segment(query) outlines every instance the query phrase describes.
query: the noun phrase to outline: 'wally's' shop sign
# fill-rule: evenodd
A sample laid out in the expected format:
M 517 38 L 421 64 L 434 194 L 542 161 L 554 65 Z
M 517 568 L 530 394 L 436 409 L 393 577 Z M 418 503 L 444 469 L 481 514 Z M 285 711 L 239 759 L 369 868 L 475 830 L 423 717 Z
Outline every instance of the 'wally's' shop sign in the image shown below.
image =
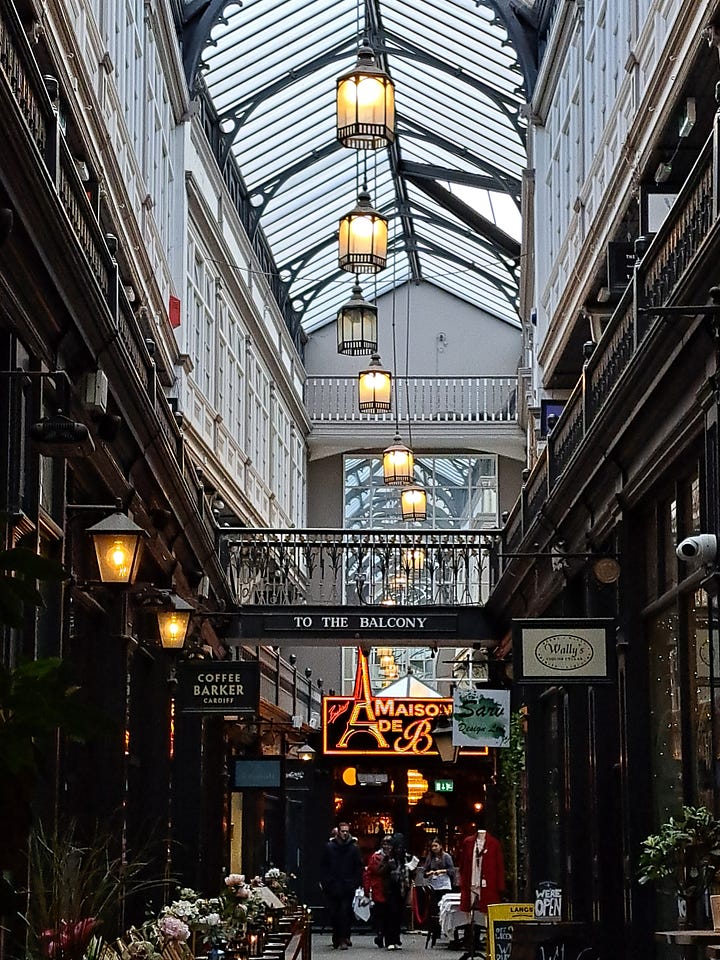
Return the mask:
M 565 684 L 570 682 L 593 683 L 611 680 L 610 656 L 613 645 L 615 622 L 609 619 L 555 620 L 536 619 L 513 621 L 513 660 L 516 667 L 514 677 L 516 681 L 552 684 Z

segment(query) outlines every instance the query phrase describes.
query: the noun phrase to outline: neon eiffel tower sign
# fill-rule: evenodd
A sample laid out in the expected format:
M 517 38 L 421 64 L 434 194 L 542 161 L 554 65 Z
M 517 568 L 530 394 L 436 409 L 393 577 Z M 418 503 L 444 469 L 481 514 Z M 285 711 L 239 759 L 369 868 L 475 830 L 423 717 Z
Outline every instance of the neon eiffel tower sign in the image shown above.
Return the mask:
M 353 694 L 353 707 L 345 730 L 337 743 L 337 748 L 346 748 L 352 735 L 357 732 L 369 733 L 381 748 L 388 749 L 389 745 L 379 728 L 374 710 L 370 683 L 368 659 L 362 648 L 358 647 L 358 659 Z

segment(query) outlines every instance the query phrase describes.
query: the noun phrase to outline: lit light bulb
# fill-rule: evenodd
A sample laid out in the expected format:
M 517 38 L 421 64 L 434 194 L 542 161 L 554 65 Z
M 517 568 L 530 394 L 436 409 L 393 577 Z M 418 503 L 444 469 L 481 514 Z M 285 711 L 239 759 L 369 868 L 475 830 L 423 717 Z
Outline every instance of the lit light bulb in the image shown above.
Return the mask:
M 169 635 L 172 639 L 175 639 L 180 635 L 181 627 L 178 621 L 177 616 L 173 614 L 167 626 L 167 631 Z
M 362 78 L 352 89 L 355 94 L 356 101 L 360 108 L 373 108 L 378 111 L 378 116 L 369 118 L 366 114 L 364 120 L 374 122 L 381 122 L 383 118 L 383 114 L 379 110 L 384 109 L 385 101 L 385 90 L 383 84 L 373 77 Z
M 126 577 L 129 559 L 128 552 L 120 540 L 115 540 L 107 555 L 107 561 L 115 570 L 120 577 Z

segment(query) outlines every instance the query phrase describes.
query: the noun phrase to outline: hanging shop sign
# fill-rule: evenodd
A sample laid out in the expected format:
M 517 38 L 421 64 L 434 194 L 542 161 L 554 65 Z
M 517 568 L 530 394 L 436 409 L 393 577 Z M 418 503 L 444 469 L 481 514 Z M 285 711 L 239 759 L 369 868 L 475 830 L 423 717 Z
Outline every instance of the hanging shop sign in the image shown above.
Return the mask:
M 218 713 L 228 715 L 256 713 L 259 707 L 259 666 L 257 662 L 231 661 L 192 660 L 178 662 L 176 700 L 178 710 L 183 713 L 209 714 Z
M 514 679 L 518 682 L 533 682 L 549 684 L 588 683 L 607 681 L 611 679 L 610 660 L 615 623 L 612 619 L 537 619 L 513 621 L 513 653 Z
M 505 747 L 509 746 L 510 730 L 510 691 L 506 689 L 495 690 L 483 688 L 479 689 L 455 689 L 452 719 L 453 727 L 452 740 L 453 746 L 492 747 Z
M 353 644 L 363 640 L 373 644 L 386 639 L 399 646 L 434 645 L 445 647 L 465 646 L 468 642 L 489 646 L 493 644 L 495 632 L 484 610 L 478 607 L 452 608 L 444 606 L 409 606 L 379 607 L 361 606 L 325 607 L 302 605 L 284 608 L 255 606 L 237 615 L 237 636 L 225 641 L 238 645 L 249 641 L 281 646 L 284 641 L 295 646 L 335 645 L 339 638 L 344 644 L 350 636 Z
M 366 697 L 359 699 L 335 696 L 323 698 L 323 753 L 330 755 L 375 755 L 381 754 L 405 756 L 434 755 L 438 753 L 434 735 L 438 726 L 446 725 L 453 712 L 453 701 L 448 698 L 423 699 Z

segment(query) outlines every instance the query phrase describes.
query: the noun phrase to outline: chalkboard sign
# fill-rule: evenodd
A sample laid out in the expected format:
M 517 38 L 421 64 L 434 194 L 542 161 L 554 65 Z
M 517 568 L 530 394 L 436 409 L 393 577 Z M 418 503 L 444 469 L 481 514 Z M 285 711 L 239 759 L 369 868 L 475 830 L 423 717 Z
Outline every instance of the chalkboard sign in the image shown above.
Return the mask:
M 489 904 L 487 912 L 488 922 L 487 940 L 489 960 L 511 960 L 512 951 L 513 929 L 516 923 L 534 920 L 534 905 L 530 903 Z

